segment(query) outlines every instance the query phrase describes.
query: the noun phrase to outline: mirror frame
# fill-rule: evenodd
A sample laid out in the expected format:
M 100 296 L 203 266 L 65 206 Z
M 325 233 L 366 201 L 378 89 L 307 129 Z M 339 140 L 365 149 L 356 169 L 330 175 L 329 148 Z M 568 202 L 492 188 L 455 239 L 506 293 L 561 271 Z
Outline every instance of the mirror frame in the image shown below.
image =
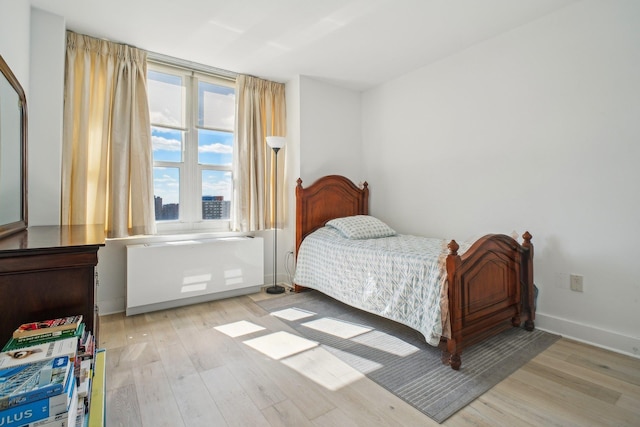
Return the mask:
M 27 200 L 27 109 L 25 92 L 10 68 L 0 54 L 0 70 L 9 83 L 17 93 L 20 103 L 20 114 L 21 118 L 20 129 L 20 153 L 21 157 L 20 161 L 21 173 L 21 208 L 20 210 L 22 218 L 18 221 L 4 224 L 0 224 L 0 238 L 19 232 L 27 228 L 28 221 Z

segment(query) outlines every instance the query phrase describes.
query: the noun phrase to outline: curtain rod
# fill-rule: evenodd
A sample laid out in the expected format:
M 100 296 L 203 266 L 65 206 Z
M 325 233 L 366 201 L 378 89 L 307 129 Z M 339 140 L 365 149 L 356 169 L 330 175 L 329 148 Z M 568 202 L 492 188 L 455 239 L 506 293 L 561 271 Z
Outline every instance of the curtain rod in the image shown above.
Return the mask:
M 149 60 L 171 66 L 182 68 L 189 71 L 193 70 L 228 80 L 235 81 L 238 75 L 238 73 L 223 69 L 202 64 L 186 60 L 155 52 L 149 51 L 127 43 L 113 41 L 105 38 L 98 38 L 94 36 L 82 34 L 69 29 L 65 31 L 99 40 L 103 40 L 114 43 L 145 51 Z
M 204 73 L 231 80 L 235 80 L 238 74 L 234 72 L 227 70 L 198 63 L 173 57 L 155 52 L 147 51 L 147 58 L 151 61 L 182 68 L 186 70 L 193 70 Z

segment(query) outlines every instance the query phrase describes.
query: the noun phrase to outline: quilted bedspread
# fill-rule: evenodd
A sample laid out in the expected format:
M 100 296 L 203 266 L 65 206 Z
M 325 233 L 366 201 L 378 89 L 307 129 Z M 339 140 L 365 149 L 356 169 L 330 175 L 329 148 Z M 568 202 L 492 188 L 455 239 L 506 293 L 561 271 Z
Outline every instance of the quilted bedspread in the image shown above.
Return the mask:
M 322 227 L 305 238 L 299 250 L 294 281 L 299 285 L 314 289 L 352 306 L 404 324 L 422 333 L 430 345 L 437 346 L 441 336 L 448 336 L 448 308 L 446 270 L 447 241 L 438 239 L 407 235 L 398 235 L 373 239 L 357 240 L 347 239 L 333 227 Z

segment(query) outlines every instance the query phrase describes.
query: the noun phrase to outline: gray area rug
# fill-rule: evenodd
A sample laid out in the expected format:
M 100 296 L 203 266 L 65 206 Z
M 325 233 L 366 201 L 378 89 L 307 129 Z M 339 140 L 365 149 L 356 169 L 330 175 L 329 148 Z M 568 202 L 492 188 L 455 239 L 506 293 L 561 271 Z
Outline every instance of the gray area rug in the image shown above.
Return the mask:
M 270 313 L 292 307 L 316 313 L 313 317 L 292 321 L 283 320 L 307 339 L 316 341 L 342 360 L 437 422 L 441 423 L 522 366 L 557 340 L 559 336 L 536 330 L 528 332 L 520 328 L 511 328 L 500 334 L 464 350 L 462 356 L 462 367 L 458 372 L 441 363 L 439 349 L 428 345 L 421 334 L 403 325 L 351 307 L 315 291 L 311 291 L 265 300 L 257 303 Z M 303 325 L 321 318 L 329 318 L 364 326 L 372 329 L 374 333 L 363 334 L 360 338 L 345 339 Z M 406 352 L 406 348 L 414 348 L 413 352 Z

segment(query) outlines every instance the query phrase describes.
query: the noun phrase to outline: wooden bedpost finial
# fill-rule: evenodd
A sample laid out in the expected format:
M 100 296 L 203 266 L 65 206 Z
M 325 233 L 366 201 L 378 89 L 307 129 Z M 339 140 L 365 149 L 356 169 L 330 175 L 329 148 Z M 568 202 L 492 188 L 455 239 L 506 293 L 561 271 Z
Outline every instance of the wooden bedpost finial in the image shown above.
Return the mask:
M 297 187 L 302 187 L 302 182 L 303 182 L 301 178 L 298 178 L 296 182 L 297 182 Z
M 449 255 L 457 256 L 457 252 L 459 248 L 459 244 L 454 240 L 450 240 L 452 241 L 447 245 L 450 251 Z
M 527 231 L 523 234 L 524 244 L 524 246 L 530 246 L 531 244 L 532 235 Z
M 366 180 L 363 184 L 362 182 L 362 188 L 365 189 L 368 187 L 368 183 Z

